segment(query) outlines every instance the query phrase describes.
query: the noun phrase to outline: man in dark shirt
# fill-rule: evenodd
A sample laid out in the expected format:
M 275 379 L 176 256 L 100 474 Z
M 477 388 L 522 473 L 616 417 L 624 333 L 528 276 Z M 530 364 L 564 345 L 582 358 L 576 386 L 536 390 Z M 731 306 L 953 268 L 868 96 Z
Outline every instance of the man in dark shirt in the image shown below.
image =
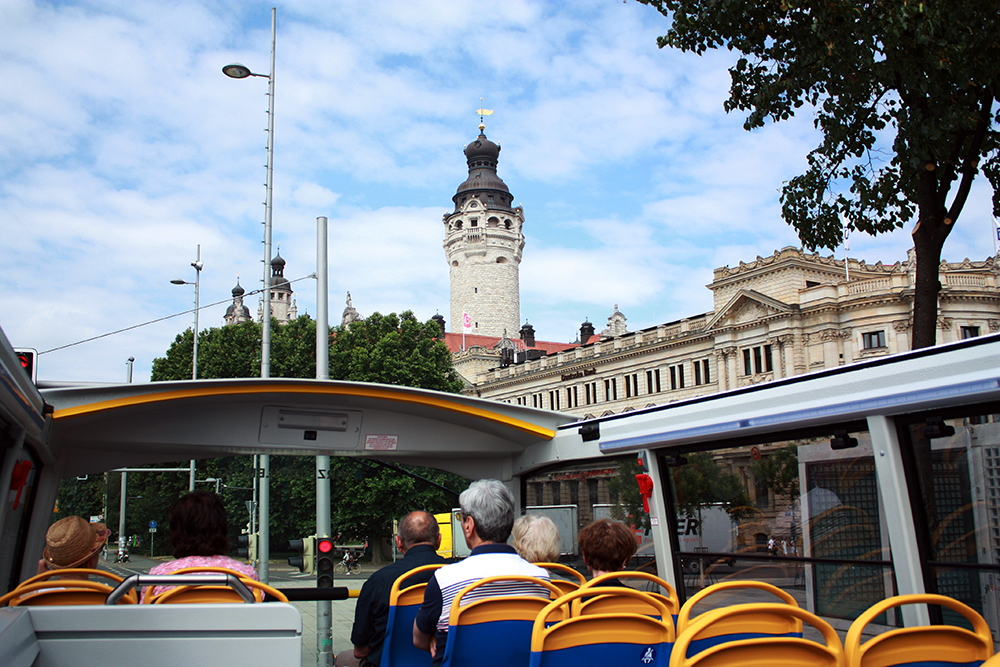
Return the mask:
M 395 540 L 398 549 L 404 553 L 404 558 L 379 570 L 368 579 L 362 588 L 356 605 L 355 618 L 351 638 L 354 648 L 337 654 L 335 663 L 336 667 L 354 667 L 379 666 L 388 619 L 390 589 L 398 577 L 419 566 L 447 562 L 435 552 L 440 547 L 441 537 L 436 519 L 431 514 L 421 511 L 415 511 L 405 515 L 400 522 Z M 409 585 L 426 582 L 431 578 L 432 572 L 418 574 L 405 582 Z

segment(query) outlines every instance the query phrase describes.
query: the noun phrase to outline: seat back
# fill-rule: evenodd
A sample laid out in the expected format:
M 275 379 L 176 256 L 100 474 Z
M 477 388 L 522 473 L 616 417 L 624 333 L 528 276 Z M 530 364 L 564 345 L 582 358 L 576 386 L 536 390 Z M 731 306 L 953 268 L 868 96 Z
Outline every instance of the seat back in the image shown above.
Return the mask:
M 802 637 L 802 622 L 799 618 L 781 616 L 765 611 L 762 616 L 758 617 L 748 614 L 729 621 L 721 620 L 714 624 L 707 634 L 689 644 L 687 656 L 690 656 L 712 646 L 728 641 L 773 635 L 796 637 Z M 677 632 L 679 636 L 693 621 L 691 615 L 695 606 L 710 596 L 730 592 L 745 592 L 751 590 L 760 590 L 777 598 L 786 604 L 798 607 L 796 600 L 788 593 L 768 583 L 751 580 L 738 580 L 721 582 L 705 588 L 688 599 L 682 607 L 677 618 Z
M 653 607 L 656 616 L 632 613 L 594 614 L 570 617 L 564 612 L 582 598 L 594 595 L 594 591 L 581 588 L 552 602 L 543 609 L 536 619 L 532 629 L 530 667 L 579 667 L 613 665 L 638 665 L 642 667 L 666 667 L 669 663 L 674 636 L 674 628 L 669 608 L 663 601 L 646 593 L 632 589 L 606 588 L 617 597 L 631 597 Z
M 699 616 L 680 633 L 674 646 L 671 667 L 728 667 L 732 665 L 743 667 L 772 667 L 776 664 L 793 665 L 808 665 L 812 667 L 844 667 L 846 663 L 843 646 L 835 630 L 824 620 L 802 608 L 785 604 L 767 603 L 756 603 L 728 606 L 706 612 Z M 730 627 L 739 625 L 740 619 L 755 619 L 758 624 L 770 618 L 779 626 L 791 618 L 810 625 L 819 631 L 824 640 L 823 644 L 796 636 L 790 636 L 770 631 L 761 635 L 727 640 L 693 654 L 689 650 L 691 643 L 708 636 L 716 636 L 715 624 Z
M 618 589 L 601 585 L 609 580 L 620 579 L 637 579 L 645 581 L 664 590 L 665 594 L 652 591 L 644 591 L 657 598 L 667 606 L 671 619 L 674 623 L 681 607 L 675 590 L 668 582 L 651 573 L 640 571 L 620 571 L 600 575 L 581 585 L 580 589 L 597 589 L 591 592 L 591 597 L 597 592 L 601 593 L 601 597 L 588 599 L 582 596 L 574 601 L 572 615 L 576 616 L 586 613 L 619 613 L 623 612 L 653 615 L 654 608 L 646 604 L 645 599 L 629 597 L 613 600 L 604 598 L 611 596 L 610 591 Z M 590 612 L 583 611 L 585 607 L 590 607 Z
M 586 578 L 578 571 L 564 564 L 548 562 L 538 562 L 534 564 L 547 570 L 551 573 L 563 576 L 564 578 L 551 578 L 550 582 L 558 588 L 564 594 L 575 590 L 586 582 Z
M 874 604 L 853 622 L 846 636 L 845 649 L 848 665 L 855 667 L 886 667 L 892 665 L 925 665 L 931 663 L 938 665 L 956 664 L 973 666 L 978 665 L 993 656 L 993 643 L 989 626 L 980 614 L 960 601 L 944 596 L 932 594 L 913 594 L 892 597 Z M 878 635 L 861 644 L 861 638 L 866 626 L 885 611 L 908 604 L 933 604 L 943 606 L 959 613 L 971 623 L 973 630 L 947 625 L 922 626 L 894 629 Z
M 383 667 L 429 667 L 432 658 L 429 653 L 413 646 L 413 624 L 423 600 L 426 583 L 419 583 L 408 587 L 404 587 L 407 580 L 418 574 L 430 572 L 442 566 L 436 564 L 418 567 L 400 576 L 393 584 L 390 590 L 389 611 L 385 636 L 380 663 Z
M 86 580 L 66 579 L 55 581 L 42 580 L 20 585 L 12 591 L 0 597 L 0 606 L 78 605 L 104 605 L 113 588 L 105 584 Z M 118 604 L 135 604 L 138 598 L 134 595 L 123 597 Z
M 481 667 L 507 667 L 511 665 L 525 665 L 529 660 L 532 630 L 536 617 L 550 602 L 562 595 L 558 587 L 545 580 L 523 575 L 509 575 L 484 578 L 465 587 L 454 597 L 450 611 L 448 636 L 443 656 L 442 667 L 456 667 L 466 665 Z M 524 588 L 526 583 L 545 588 L 549 594 L 547 598 L 508 593 Z M 477 597 L 487 593 L 492 597 Z
M 229 586 L 197 585 L 180 585 L 147 599 L 147 603 L 158 604 L 224 603 L 242 603 L 246 602 L 239 593 Z M 244 577 L 238 578 L 253 594 L 255 602 L 263 602 L 266 593 L 281 602 L 288 602 L 287 596 L 269 585 Z
M 66 576 L 84 579 L 91 579 L 95 578 L 108 580 L 117 584 L 122 582 L 123 578 L 113 573 L 97 569 L 87 568 L 64 568 L 62 569 L 50 570 L 31 577 L 20 584 L 21 586 L 39 581 L 49 580 L 54 578 L 58 579 Z

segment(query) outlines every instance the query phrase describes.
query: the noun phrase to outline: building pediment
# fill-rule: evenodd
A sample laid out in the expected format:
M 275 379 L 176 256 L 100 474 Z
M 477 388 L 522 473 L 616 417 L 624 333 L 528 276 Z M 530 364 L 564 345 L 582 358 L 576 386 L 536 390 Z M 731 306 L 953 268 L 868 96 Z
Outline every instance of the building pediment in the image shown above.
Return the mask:
M 706 325 L 705 331 L 748 323 L 756 322 L 775 315 L 791 313 L 793 309 L 790 305 L 773 298 L 752 290 L 739 290 L 715 315 Z

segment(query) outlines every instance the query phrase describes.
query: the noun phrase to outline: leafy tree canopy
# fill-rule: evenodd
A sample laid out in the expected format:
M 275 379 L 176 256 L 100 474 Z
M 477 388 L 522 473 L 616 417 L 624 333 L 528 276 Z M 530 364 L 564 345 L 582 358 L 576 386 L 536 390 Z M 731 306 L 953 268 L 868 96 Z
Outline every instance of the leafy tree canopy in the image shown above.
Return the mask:
M 787 120 L 803 107 L 815 114 L 815 125 L 822 133 L 821 143 L 808 154 L 808 170 L 784 184 L 781 197 L 783 216 L 808 248 L 836 248 L 843 240 L 844 226 L 874 235 L 898 228 L 918 214 L 913 233 L 917 264 L 913 319 L 913 347 L 934 345 L 937 314 L 938 272 L 943 244 L 964 207 L 974 178 L 982 171 L 993 187 L 994 215 L 1000 215 L 1000 156 L 998 145 L 1000 78 L 1000 17 L 995 0 L 754 0 L 637 0 L 654 7 L 672 22 L 657 44 L 700 54 L 709 49 L 725 48 L 741 55 L 730 71 L 733 83 L 724 109 L 747 112 L 745 129 L 761 127 L 765 122 Z

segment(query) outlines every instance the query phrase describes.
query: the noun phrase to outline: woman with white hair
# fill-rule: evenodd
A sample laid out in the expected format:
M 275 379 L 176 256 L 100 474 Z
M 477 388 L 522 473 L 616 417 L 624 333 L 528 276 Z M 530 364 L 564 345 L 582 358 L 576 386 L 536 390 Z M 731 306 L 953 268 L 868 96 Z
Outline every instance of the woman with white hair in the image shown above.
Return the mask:
M 512 530 L 513 547 L 526 560 L 533 563 L 554 562 L 560 558 L 560 533 L 552 520 L 545 516 L 527 514 L 517 519 L 514 524 Z

